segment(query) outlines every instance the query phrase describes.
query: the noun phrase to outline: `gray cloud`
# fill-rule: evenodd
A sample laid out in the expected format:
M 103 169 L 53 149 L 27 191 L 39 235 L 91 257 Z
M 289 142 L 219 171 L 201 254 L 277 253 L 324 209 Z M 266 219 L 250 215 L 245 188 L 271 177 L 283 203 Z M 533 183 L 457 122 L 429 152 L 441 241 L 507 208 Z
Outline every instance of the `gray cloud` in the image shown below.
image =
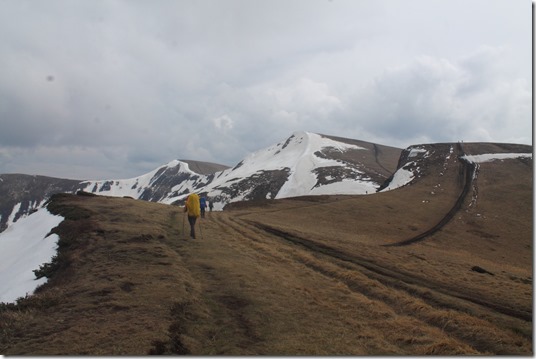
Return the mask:
M 355 95 L 355 100 L 343 116 L 350 132 L 350 123 L 358 125 L 360 130 L 374 138 L 401 147 L 420 142 L 464 141 L 487 141 L 529 143 L 532 130 L 531 118 L 531 92 L 529 83 L 521 78 L 503 79 L 501 70 L 493 71 L 488 70 L 490 51 L 496 54 L 493 48 L 470 57 L 479 71 L 470 71 L 467 67 L 464 59 L 457 62 L 428 57 L 420 57 L 408 65 L 388 70 L 366 85 L 363 90 Z
M 176 158 L 203 160 L 233 165 L 250 152 L 278 142 L 296 130 L 319 132 L 404 147 L 413 143 L 466 140 L 531 143 L 531 6 L 523 2 L 493 1 L 387 1 L 304 0 L 257 2 L 240 0 L 152 1 L 77 1 L 53 0 L 44 2 L 6 0 L 0 18 L 0 173 L 17 172 L 81 178 L 121 178 L 137 176 Z

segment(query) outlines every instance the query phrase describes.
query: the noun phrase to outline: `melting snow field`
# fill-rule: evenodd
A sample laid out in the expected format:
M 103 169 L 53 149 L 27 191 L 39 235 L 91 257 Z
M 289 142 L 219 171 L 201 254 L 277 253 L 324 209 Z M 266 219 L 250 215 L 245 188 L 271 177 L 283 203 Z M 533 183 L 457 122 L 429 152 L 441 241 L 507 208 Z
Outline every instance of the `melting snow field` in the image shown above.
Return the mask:
M 512 159 L 522 157 L 532 157 L 532 153 L 496 153 L 492 154 L 472 155 L 461 156 L 471 162 L 475 163 L 479 163 L 490 162 L 496 160 Z
M 63 221 L 63 217 L 52 215 L 46 208 L 42 208 L 27 217 L 20 219 L 0 234 L 0 302 L 15 302 L 17 298 L 33 293 L 38 286 L 46 282 L 46 278 L 36 279 L 33 270 L 39 269 L 40 265 L 49 262 L 56 253 L 58 236 L 54 234 L 46 237 L 50 230 Z

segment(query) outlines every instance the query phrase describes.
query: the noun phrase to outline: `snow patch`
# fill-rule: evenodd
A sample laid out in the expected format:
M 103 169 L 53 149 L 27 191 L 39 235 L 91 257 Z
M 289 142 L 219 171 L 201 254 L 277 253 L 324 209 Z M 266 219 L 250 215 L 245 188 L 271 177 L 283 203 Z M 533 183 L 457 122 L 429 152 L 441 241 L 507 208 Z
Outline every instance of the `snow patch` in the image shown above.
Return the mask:
M 51 229 L 63 221 L 64 217 L 53 215 L 45 208 L 41 208 L 36 212 L 15 222 L 0 234 L 0 302 L 15 302 L 17 298 L 33 293 L 36 288 L 46 282 L 46 277 L 36 280 L 33 270 L 39 269 L 39 266 L 50 261 L 54 255 L 56 255 L 58 236 L 54 234 L 47 236 Z
M 10 226 L 14 223 L 16 222 L 15 218 L 20 209 L 22 203 L 20 202 L 13 206 L 11 213 L 8 218 L 7 223 L 8 228 Z
M 425 155 L 423 156 L 426 156 L 427 150 L 422 148 L 411 148 L 409 155 L 408 153 L 408 158 L 416 157 L 417 156 L 424 153 Z
M 313 188 L 313 190 L 309 192 L 311 196 L 312 195 L 327 195 L 338 194 L 359 195 L 373 193 L 375 193 L 377 188 L 375 184 L 370 182 L 346 179 L 339 182 L 336 182 Z
M 532 153 L 490 153 L 492 154 L 471 155 L 467 155 L 460 157 L 470 162 L 477 163 L 481 163 L 490 162 L 496 160 L 512 159 L 525 157 L 532 158 Z
M 401 187 L 407 184 L 413 180 L 415 176 L 414 172 L 404 168 L 405 167 L 411 164 L 413 164 L 413 162 L 407 164 L 403 167 L 396 171 L 388 187 L 379 192 L 389 191 L 400 187 Z

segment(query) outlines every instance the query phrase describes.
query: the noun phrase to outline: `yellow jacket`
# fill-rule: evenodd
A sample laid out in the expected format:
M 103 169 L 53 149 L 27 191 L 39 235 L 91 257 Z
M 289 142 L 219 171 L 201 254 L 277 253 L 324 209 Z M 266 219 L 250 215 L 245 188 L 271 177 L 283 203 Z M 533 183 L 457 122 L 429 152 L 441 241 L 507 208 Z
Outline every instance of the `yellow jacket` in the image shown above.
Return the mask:
M 192 193 L 187 198 L 184 211 L 187 212 L 189 217 L 199 217 L 200 215 L 200 203 L 198 194 Z

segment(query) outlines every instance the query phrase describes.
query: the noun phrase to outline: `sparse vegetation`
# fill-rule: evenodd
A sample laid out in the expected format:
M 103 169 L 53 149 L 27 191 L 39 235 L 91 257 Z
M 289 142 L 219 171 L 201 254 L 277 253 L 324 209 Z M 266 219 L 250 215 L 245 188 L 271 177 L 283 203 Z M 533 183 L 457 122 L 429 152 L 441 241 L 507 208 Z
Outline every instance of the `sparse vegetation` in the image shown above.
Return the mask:
M 49 278 L 53 276 L 56 271 L 67 265 L 68 265 L 68 261 L 63 254 L 59 253 L 52 258 L 50 263 L 45 263 L 40 266 L 39 269 L 33 271 L 37 280 L 44 277 Z

